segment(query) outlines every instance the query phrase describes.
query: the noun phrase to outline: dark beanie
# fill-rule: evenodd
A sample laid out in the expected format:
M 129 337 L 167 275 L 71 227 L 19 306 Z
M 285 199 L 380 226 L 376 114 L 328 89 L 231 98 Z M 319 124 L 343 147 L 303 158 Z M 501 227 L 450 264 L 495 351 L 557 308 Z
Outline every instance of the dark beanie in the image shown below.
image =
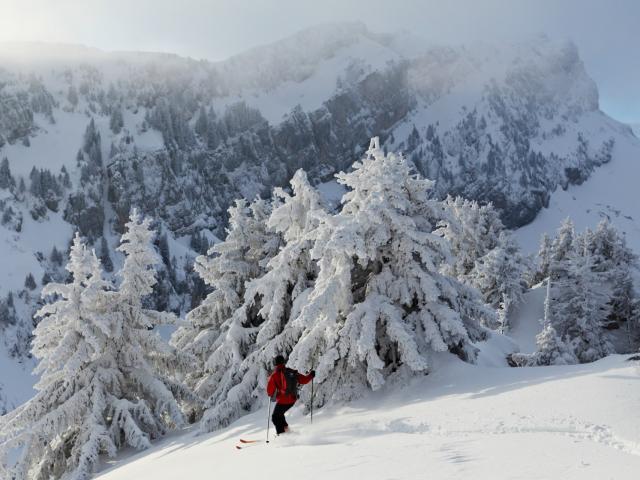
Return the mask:
M 283 356 L 281 355 L 277 355 L 274 359 L 274 363 L 276 366 L 285 364 L 285 360 Z

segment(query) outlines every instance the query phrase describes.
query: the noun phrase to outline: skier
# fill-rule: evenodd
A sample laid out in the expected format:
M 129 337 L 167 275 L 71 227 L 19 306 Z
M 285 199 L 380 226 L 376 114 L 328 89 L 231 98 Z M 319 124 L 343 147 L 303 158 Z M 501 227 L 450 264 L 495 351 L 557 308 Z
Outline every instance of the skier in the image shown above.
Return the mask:
M 276 434 L 286 433 L 289 429 L 284 414 L 294 405 L 298 397 L 297 392 L 298 384 L 308 384 L 315 376 L 315 371 L 312 370 L 309 374 L 305 375 L 298 372 L 285 366 L 285 358 L 281 355 L 277 355 L 274 360 L 275 368 L 274 372 L 270 376 L 267 385 L 267 394 L 273 398 L 275 394 L 276 405 L 272 415 L 272 421 L 276 429 Z

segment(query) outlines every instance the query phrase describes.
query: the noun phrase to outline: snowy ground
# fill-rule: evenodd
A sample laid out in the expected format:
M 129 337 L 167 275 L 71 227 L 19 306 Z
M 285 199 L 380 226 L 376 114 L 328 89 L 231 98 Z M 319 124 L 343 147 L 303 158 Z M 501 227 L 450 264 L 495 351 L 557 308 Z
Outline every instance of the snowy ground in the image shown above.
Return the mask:
M 136 479 L 140 480 L 232 478 L 237 480 L 282 478 L 284 469 L 288 478 L 351 480 L 355 477 L 377 479 L 462 479 L 636 479 L 640 466 L 640 417 L 636 414 L 640 388 L 640 362 L 626 362 L 627 356 L 613 356 L 592 364 L 562 367 L 515 368 L 485 366 L 502 364 L 503 353 L 514 344 L 509 338 L 497 336 L 485 345 L 478 365 L 465 364 L 448 353 L 435 358 L 436 370 L 403 389 L 373 393 L 367 398 L 350 404 L 323 409 L 315 414 L 312 426 L 299 405 L 288 416 L 295 433 L 250 446 L 242 450 L 235 450 L 238 438 L 264 439 L 267 409 L 245 416 L 228 428 L 208 435 L 198 436 L 188 430 L 165 439 L 148 451 L 119 458 L 97 477 L 103 480 Z
M 544 317 L 544 302 L 546 294 L 546 289 L 545 285 L 538 285 L 526 293 L 522 302 L 514 308 L 514 310 L 510 315 L 511 326 L 508 334 L 519 347 L 520 352 L 525 353 L 533 353 L 536 349 L 535 337 L 542 329 L 542 325 L 541 321 Z

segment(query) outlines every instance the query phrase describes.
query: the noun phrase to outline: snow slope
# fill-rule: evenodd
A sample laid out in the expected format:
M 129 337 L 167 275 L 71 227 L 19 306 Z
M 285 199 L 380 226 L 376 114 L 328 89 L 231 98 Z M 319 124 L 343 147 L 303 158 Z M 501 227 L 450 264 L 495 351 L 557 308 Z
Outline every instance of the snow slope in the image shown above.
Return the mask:
M 613 356 L 589 365 L 511 369 L 468 365 L 447 353 L 437 357 L 436 373 L 414 381 L 409 388 L 372 394 L 369 398 L 344 406 L 326 408 L 315 414 L 312 426 L 299 405 L 289 415 L 295 433 L 275 439 L 268 445 L 260 443 L 239 451 L 234 448 L 239 437 L 264 439 L 266 408 L 245 417 L 224 430 L 206 436 L 196 436 L 190 431 L 165 439 L 148 451 L 105 465 L 106 470 L 96 478 L 104 480 L 136 479 L 140 480 L 232 478 L 237 480 L 281 478 L 283 467 L 290 478 L 350 480 L 354 477 L 382 479 L 454 478 L 529 479 L 633 479 L 640 470 L 640 417 L 633 415 L 640 392 L 640 363 L 627 361 L 625 356 Z M 486 350 L 495 350 L 497 345 L 488 345 Z
M 524 479 L 636 479 L 640 463 L 640 417 L 628 413 L 635 410 L 640 390 L 640 362 L 627 360 L 628 356 L 612 356 L 592 364 L 556 367 L 512 368 L 506 367 L 505 354 L 515 350 L 531 351 L 540 328 L 545 288 L 542 284 L 528 292 L 523 302 L 512 314 L 510 336 L 496 334 L 481 345 L 477 365 L 468 364 L 449 354 L 437 354 L 432 374 L 413 381 L 409 386 L 400 388 L 389 385 L 363 399 L 349 404 L 330 405 L 314 413 L 314 423 L 304 414 L 302 402 L 287 415 L 294 433 L 274 439 L 272 428 L 270 445 L 261 442 L 235 450 L 239 438 L 264 440 L 267 411 L 266 406 L 217 432 L 199 437 L 193 428 L 175 433 L 160 441 L 150 450 L 138 453 L 129 450 L 113 461 L 106 461 L 98 478 L 104 480 L 137 479 L 141 480 L 231 478 L 239 480 L 261 478 L 269 480 L 282 477 L 282 465 L 293 478 L 351 480 L 354 475 L 377 479 L 459 478 Z
M 601 219 L 608 218 L 614 226 L 624 233 L 630 246 L 636 253 L 640 253 L 640 215 L 637 210 L 640 193 L 638 189 L 638 180 L 640 176 L 640 156 L 637 152 L 640 140 L 634 139 L 625 145 L 616 145 L 613 160 L 595 170 L 589 180 L 582 184 L 569 186 L 567 190 L 558 189 L 552 195 L 548 208 L 541 210 L 533 222 L 514 231 L 525 253 L 534 253 L 538 250 L 540 238 L 545 231 L 552 235 L 566 217 L 571 217 L 579 232 L 588 227 L 594 228 Z
M 5 344 L 0 341 L 0 372 L 2 372 L 0 379 L 0 414 L 6 411 L 9 411 L 34 396 L 35 392 L 33 386 L 37 380 L 31 373 L 36 364 L 34 358 L 28 358 L 18 361 L 10 356 Z
M 535 287 L 527 292 L 524 297 L 522 302 L 513 309 L 509 316 L 511 325 L 508 334 L 519 346 L 520 352 L 525 353 L 533 353 L 536 349 L 535 337 L 542 329 L 542 320 L 544 316 L 544 302 L 546 294 L 546 286 L 543 284 Z

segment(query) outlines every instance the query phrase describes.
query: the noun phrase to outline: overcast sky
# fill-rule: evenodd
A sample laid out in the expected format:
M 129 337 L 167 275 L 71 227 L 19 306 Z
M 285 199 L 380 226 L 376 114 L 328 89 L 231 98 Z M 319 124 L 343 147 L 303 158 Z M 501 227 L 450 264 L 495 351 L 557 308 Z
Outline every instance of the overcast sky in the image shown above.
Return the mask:
M 598 84 L 601 96 L 601 106 L 606 112 L 623 121 L 640 123 L 640 0 L 318 0 L 0 0 L 0 41 L 34 40 L 83 44 L 107 50 L 144 50 L 173 52 L 198 58 L 222 59 L 251 47 L 279 39 L 311 25 L 335 21 L 357 20 L 366 23 L 371 30 L 383 32 L 405 29 L 440 43 L 463 43 L 478 40 L 497 41 L 544 33 L 554 38 L 570 38 L 577 44 L 589 72 Z

